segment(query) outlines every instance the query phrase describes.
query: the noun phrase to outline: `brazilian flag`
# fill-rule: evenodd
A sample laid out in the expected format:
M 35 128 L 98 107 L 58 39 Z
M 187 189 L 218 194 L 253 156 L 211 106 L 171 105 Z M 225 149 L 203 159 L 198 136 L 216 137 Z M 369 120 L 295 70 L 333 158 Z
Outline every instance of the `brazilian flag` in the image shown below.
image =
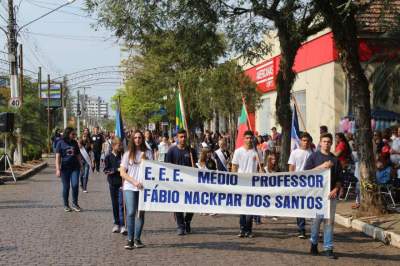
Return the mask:
M 186 118 L 185 115 L 183 101 L 182 96 L 179 90 L 177 91 L 176 100 L 176 130 L 184 129 L 187 130 Z

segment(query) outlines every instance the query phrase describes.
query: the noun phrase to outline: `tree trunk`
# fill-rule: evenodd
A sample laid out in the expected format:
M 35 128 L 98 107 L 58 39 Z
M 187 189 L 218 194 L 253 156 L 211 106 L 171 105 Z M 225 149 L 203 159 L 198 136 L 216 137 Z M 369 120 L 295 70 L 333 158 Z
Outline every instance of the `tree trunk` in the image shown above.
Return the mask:
M 358 155 L 360 160 L 361 190 L 362 201 L 361 202 L 360 214 L 376 215 L 381 214 L 384 210 L 380 195 L 378 194 L 375 179 L 375 162 L 372 143 L 371 113 L 369 84 L 359 60 L 357 30 L 355 16 L 353 12 L 344 12 L 337 7 L 344 4 L 345 0 L 339 1 L 334 1 L 334 5 L 330 4 L 333 1 L 319 0 L 318 4 L 329 25 L 332 30 L 337 48 L 340 56 L 342 66 L 349 84 L 350 97 L 353 105 L 352 109 L 354 113 L 356 131 L 355 138 L 358 149 Z
M 215 128 L 214 132 L 219 132 L 220 125 L 220 121 L 219 114 L 218 110 L 215 110 L 214 114 L 215 116 Z
M 293 71 L 293 67 L 296 54 L 300 46 L 300 42 L 292 39 L 290 32 L 286 27 L 286 26 L 291 24 L 284 21 L 275 23 L 278 30 L 278 34 L 281 50 L 281 58 L 276 83 L 277 90 L 276 109 L 276 114 L 277 120 L 282 129 L 280 155 L 279 167 L 281 171 L 288 171 L 288 161 L 290 153 L 291 141 L 291 131 L 292 113 L 290 103 L 291 90 L 295 80 L 296 76 L 295 72 Z

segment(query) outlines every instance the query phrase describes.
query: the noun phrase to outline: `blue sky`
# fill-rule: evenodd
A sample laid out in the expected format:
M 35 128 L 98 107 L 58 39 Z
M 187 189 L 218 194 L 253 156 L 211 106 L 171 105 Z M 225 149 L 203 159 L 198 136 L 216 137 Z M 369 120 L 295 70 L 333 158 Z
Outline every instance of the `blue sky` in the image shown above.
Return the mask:
M 79 0 L 63 8 L 59 12 L 55 12 L 30 25 L 23 30 L 18 39 L 19 43 L 22 43 L 24 48 L 24 67 L 37 73 L 38 66 L 42 66 L 43 80 L 50 74 L 53 78 L 86 69 L 104 66 L 115 66 L 120 64 L 120 51 L 119 46 L 111 32 L 101 28 L 96 31 L 92 26 L 96 22 L 95 18 L 87 17 L 87 13 L 80 8 L 83 7 L 83 0 Z M 17 17 L 17 23 L 20 27 L 52 9 L 57 8 L 68 0 L 14 0 L 14 5 L 19 6 Z M 117 84 L 107 84 L 105 85 L 96 85 L 86 90 L 88 95 L 99 96 L 108 101 L 115 91 L 120 86 Z M 7 8 L 7 0 L 1 0 L 0 9 L 0 26 L 6 28 L 6 23 L 4 19 L 8 19 Z M 6 37 L 4 33 L 0 32 L 0 51 L 7 51 L 6 41 Z M 115 73 L 113 74 L 105 74 L 107 78 L 102 81 L 118 81 L 119 75 Z M 6 60 L 6 54 L 0 53 L 0 59 Z M 8 68 L 4 61 L 0 68 Z

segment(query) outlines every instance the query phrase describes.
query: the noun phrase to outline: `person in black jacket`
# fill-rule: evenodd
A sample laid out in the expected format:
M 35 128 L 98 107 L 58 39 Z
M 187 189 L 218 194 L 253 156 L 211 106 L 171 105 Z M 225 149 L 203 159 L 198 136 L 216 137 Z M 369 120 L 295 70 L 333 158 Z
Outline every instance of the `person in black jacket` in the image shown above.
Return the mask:
M 112 152 L 108 154 L 105 158 L 104 163 L 105 163 L 104 172 L 107 176 L 107 180 L 109 184 L 110 193 L 114 219 L 114 225 L 112 229 L 113 234 L 119 232 L 124 233 L 124 226 L 123 212 L 121 216 L 121 213 L 119 203 L 122 203 L 122 189 L 121 191 L 122 184 L 122 180 L 120 174 L 119 168 L 121 163 L 121 158 L 123 150 L 122 143 L 120 139 L 115 137 L 112 142 Z

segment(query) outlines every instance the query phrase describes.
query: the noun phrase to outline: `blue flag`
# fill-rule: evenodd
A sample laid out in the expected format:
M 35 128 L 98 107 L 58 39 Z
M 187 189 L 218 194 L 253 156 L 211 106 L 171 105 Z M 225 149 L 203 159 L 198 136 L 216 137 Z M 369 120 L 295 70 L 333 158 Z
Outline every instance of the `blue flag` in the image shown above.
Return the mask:
M 116 110 L 116 120 L 115 131 L 115 135 L 123 141 L 125 137 L 125 133 L 124 130 L 122 117 L 119 105 Z
M 297 112 L 295 106 L 293 108 L 292 116 L 291 135 L 291 150 L 295 150 L 295 149 L 299 148 L 300 144 L 300 138 L 299 140 L 300 133 L 298 119 Z

